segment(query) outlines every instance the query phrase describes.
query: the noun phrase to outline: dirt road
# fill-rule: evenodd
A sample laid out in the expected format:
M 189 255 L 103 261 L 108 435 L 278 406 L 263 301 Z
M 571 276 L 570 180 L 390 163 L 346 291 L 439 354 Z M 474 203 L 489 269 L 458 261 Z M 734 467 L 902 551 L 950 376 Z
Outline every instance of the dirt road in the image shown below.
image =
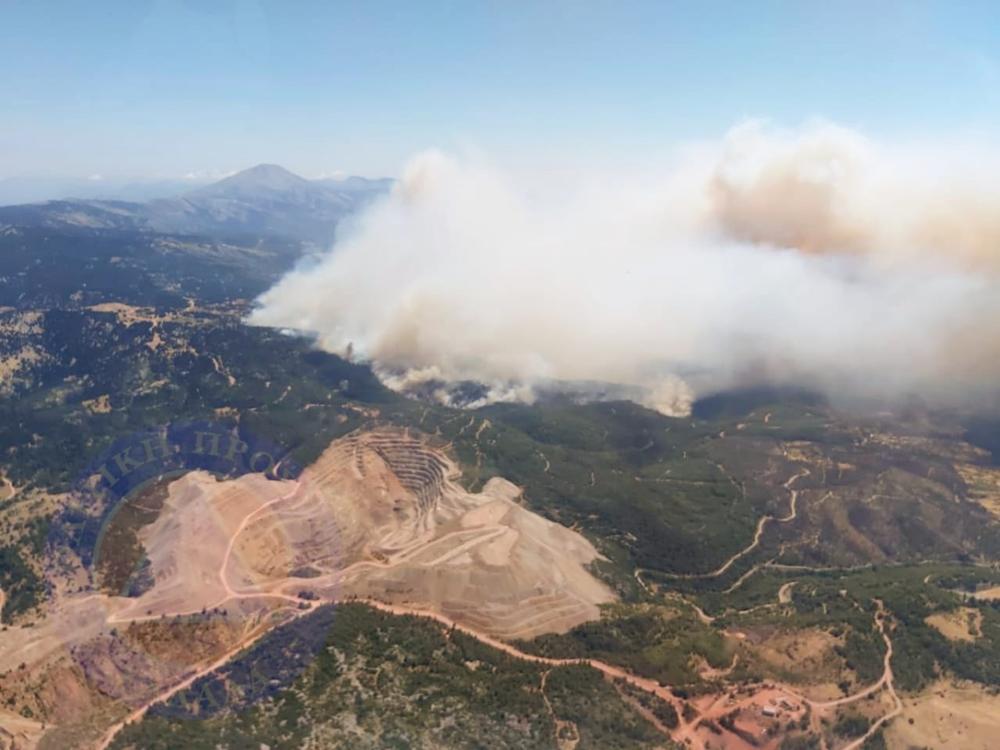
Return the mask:
M 452 631 L 461 632 L 516 659 L 553 667 L 581 664 L 588 665 L 609 677 L 622 680 L 671 704 L 681 716 L 683 703 L 666 687 L 653 680 L 636 676 L 618 667 L 593 659 L 556 659 L 526 653 L 506 642 L 459 623 L 440 613 L 368 599 L 354 600 L 390 614 L 414 616 L 432 620 Z M 308 608 L 292 610 L 292 617 L 299 617 L 313 610 L 320 602 L 305 599 L 282 592 L 280 585 L 269 591 L 256 590 L 252 591 L 234 589 L 228 579 L 227 572 L 237 538 L 253 519 L 275 504 L 292 498 L 300 489 L 297 481 L 293 488 L 283 495 L 267 502 L 245 516 L 230 535 L 217 575 L 226 593 L 225 598 L 216 605 L 247 599 L 275 598 L 288 601 L 296 605 L 307 604 Z M 200 677 L 218 669 L 266 632 L 265 628 L 178 682 L 168 687 L 113 726 L 106 732 L 98 746 L 101 750 L 109 746 L 125 724 L 139 720 L 152 705 L 164 701 L 192 684 Z M 163 617 L 164 613 L 130 617 L 111 614 L 107 619 L 109 625 Z M 694 748 L 702 747 L 688 722 L 682 720 L 677 732 L 690 733 Z M 487 527 L 485 537 L 490 538 L 503 528 Z M 697 725 L 698 717 L 694 717 L 693 724 Z M 482 541 L 484 537 L 480 535 L 476 541 Z M 164 615 L 184 614 L 171 612 Z M 337 573 L 343 576 L 346 570 Z
M 858 700 L 884 687 L 887 691 L 894 704 L 893 709 L 873 723 L 869 728 L 866 733 L 840 750 L 855 750 L 862 747 L 880 728 L 901 713 L 903 709 L 903 704 L 895 689 L 891 661 L 893 653 L 893 645 L 886 628 L 885 620 L 887 615 L 882 600 L 875 600 L 878 607 L 876 618 L 876 624 L 887 648 L 884 658 L 884 670 L 881 678 L 878 682 L 866 689 L 854 695 L 837 700 L 824 703 L 813 703 L 814 708 L 823 708 L 834 707 Z
M 545 666 L 554 667 L 583 664 L 599 671 L 609 678 L 621 680 L 672 705 L 678 713 L 679 726 L 667 734 L 675 741 L 684 743 L 693 750 L 703 749 L 705 745 L 697 733 L 701 721 L 712 716 L 696 709 L 687 720 L 682 716 L 685 702 L 675 696 L 670 688 L 654 680 L 637 676 L 619 667 L 594 659 L 561 659 L 541 656 L 524 652 L 511 644 L 456 621 L 440 613 L 371 599 L 351 599 L 391 615 L 419 617 L 433 621 L 450 631 L 460 632 L 515 659 Z M 290 613 L 292 619 L 302 616 L 324 603 L 336 603 L 337 599 L 323 602 L 304 599 L 278 591 L 235 591 L 227 581 L 226 572 L 236 539 L 250 521 L 266 508 L 292 497 L 298 490 L 297 482 L 293 490 L 261 506 L 243 518 L 230 537 L 224 557 L 217 573 L 227 592 L 226 601 L 262 598 L 276 598 L 294 603 L 296 607 Z M 851 696 L 828 702 L 809 701 L 792 690 L 782 687 L 783 691 L 816 709 L 829 709 L 864 698 L 884 687 L 888 689 L 896 705 L 895 709 L 875 723 L 864 737 L 843 750 L 853 750 L 901 711 L 902 705 L 893 687 L 891 666 L 892 644 L 885 626 L 886 611 L 879 600 L 876 623 L 885 641 L 887 649 L 882 677 L 878 682 Z M 192 684 L 199 678 L 219 668 L 271 629 L 263 627 L 226 652 L 165 689 L 108 730 L 97 747 L 102 750 L 109 746 L 125 724 L 139 720 L 152 705 L 164 701 Z M 797 493 L 793 490 L 790 513 L 782 518 L 766 517 L 762 520 L 753 545 L 741 554 L 745 553 L 759 542 L 761 526 L 767 519 L 783 522 L 795 519 Z M 108 624 L 143 620 L 149 617 L 119 618 L 108 616 Z M 712 619 L 696 608 L 700 618 L 709 623 Z M 806 472 L 793 476 L 786 484 L 789 488 L 792 482 Z M 732 561 L 715 573 L 722 574 Z
M 681 580 L 704 579 L 716 578 L 722 575 L 740 559 L 750 553 L 759 546 L 762 536 L 768 524 L 772 522 L 779 523 L 787 523 L 797 519 L 798 490 L 794 490 L 791 486 L 797 479 L 809 475 L 809 469 L 802 469 L 782 485 L 790 491 L 790 505 L 789 512 L 786 516 L 778 517 L 771 515 L 766 515 L 760 518 L 757 524 L 753 539 L 749 545 L 736 553 L 715 570 L 707 573 L 691 574 L 680 574 L 657 572 L 661 576 Z M 638 568 L 635 575 L 638 582 L 648 591 L 647 585 L 641 578 L 641 574 L 647 571 Z
M 236 655 L 271 631 L 271 627 L 262 627 L 249 638 L 243 640 L 216 659 L 202 667 L 180 681 L 167 688 L 107 730 L 95 750 L 105 750 L 126 724 L 130 724 L 142 718 L 153 705 L 167 700 L 177 693 L 189 687 L 200 678 L 222 667 Z M 307 609 L 295 613 L 296 617 L 306 614 Z M 311 609 L 316 602 L 307 602 Z

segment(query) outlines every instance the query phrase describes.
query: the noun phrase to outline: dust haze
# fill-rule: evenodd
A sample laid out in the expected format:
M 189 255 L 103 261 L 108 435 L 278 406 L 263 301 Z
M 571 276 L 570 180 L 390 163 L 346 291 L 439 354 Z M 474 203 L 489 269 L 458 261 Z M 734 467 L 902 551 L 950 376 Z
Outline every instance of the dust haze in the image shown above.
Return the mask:
M 953 401 L 991 397 L 1000 367 L 1000 156 L 988 143 L 879 143 L 849 129 L 820 121 L 792 131 L 750 121 L 732 129 L 723 139 L 679 147 L 667 168 L 622 174 L 589 173 L 580 179 L 516 178 L 482 157 L 427 152 L 414 157 L 392 192 L 343 229 L 329 253 L 290 273 L 260 298 L 250 322 L 307 332 L 325 349 L 371 362 L 386 383 L 404 392 L 430 383 L 440 400 L 449 400 L 449 384 L 472 380 L 488 387 L 478 403 L 493 400 L 529 401 L 554 382 L 609 383 L 635 390 L 636 399 L 669 414 L 685 413 L 696 395 L 735 385 L 794 383 L 841 394 L 888 397 L 917 393 L 927 399 Z

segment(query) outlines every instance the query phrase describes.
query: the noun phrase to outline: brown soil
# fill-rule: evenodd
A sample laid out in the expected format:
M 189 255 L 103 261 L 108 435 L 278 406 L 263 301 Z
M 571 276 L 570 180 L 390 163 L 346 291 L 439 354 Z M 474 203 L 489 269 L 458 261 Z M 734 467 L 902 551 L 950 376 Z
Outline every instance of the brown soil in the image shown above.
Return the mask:
M 82 401 L 82 405 L 90 412 L 94 414 L 110 413 L 112 409 L 110 402 L 110 398 L 108 394 L 103 394 L 95 398 Z
M 1000 736 L 1000 696 L 988 693 L 983 687 L 942 681 L 914 697 L 903 700 L 903 713 L 886 729 L 886 739 L 889 750 L 908 750 L 913 747 L 932 749 L 991 750 L 997 747 Z
M 842 640 L 825 631 L 816 629 L 804 629 L 770 634 L 756 645 L 750 646 L 755 657 L 771 672 L 786 677 L 793 674 L 806 676 L 809 683 L 835 683 L 844 670 L 842 662 L 833 649 L 842 644 Z
M 969 498 L 979 503 L 996 518 L 1000 518 L 1000 469 L 973 464 L 956 464 L 956 468 L 966 485 Z
M 951 612 L 934 614 L 925 618 L 925 622 L 936 629 L 949 640 L 970 642 L 982 636 L 981 628 L 983 617 L 982 613 L 978 609 L 967 607 L 961 607 Z

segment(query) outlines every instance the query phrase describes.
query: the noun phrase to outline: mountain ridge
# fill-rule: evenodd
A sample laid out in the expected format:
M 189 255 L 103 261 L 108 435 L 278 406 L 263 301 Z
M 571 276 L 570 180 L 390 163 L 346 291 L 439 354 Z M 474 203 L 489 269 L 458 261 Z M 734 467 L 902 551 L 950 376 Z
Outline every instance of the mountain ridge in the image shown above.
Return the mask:
M 121 229 L 192 235 L 210 234 L 275 236 L 322 244 L 331 242 L 340 220 L 390 190 L 393 180 L 350 177 L 340 180 L 308 180 L 276 164 L 261 163 L 212 183 L 173 196 L 145 201 L 127 201 L 100 199 L 64 199 L 0 207 L 0 225 Z
M 260 163 L 219 180 L 183 193 L 181 197 L 195 195 L 212 195 L 227 194 L 236 191 L 251 189 L 258 190 L 269 190 L 279 192 L 307 188 L 315 184 L 311 181 L 306 179 L 277 164 Z

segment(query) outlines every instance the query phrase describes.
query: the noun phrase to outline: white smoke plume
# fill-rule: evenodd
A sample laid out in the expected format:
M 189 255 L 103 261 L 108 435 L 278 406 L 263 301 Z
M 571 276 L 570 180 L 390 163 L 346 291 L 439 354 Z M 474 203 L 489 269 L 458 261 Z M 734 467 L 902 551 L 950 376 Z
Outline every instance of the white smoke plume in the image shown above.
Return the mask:
M 688 147 L 664 175 L 597 176 L 575 185 L 517 182 L 486 163 L 429 152 L 414 158 L 392 193 L 354 221 L 320 263 L 292 272 L 261 297 L 250 322 L 313 332 L 322 348 L 371 360 L 389 385 L 470 380 L 488 385 L 497 399 L 531 400 L 534 387 L 554 381 L 598 381 L 640 388 L 644 402 L 667 413 L 683 413 L 699 391 L 740 384 L 791 382 L 868 395 L 920 394 L 930 398 L 956 398 L 991 392 L 1000 370 L 1000 158 L 990 148 L 962 145 L 883 146 L 843 128 L 821 123 L 786 132 L 755 122 L 736 127 L 719 143 Z

